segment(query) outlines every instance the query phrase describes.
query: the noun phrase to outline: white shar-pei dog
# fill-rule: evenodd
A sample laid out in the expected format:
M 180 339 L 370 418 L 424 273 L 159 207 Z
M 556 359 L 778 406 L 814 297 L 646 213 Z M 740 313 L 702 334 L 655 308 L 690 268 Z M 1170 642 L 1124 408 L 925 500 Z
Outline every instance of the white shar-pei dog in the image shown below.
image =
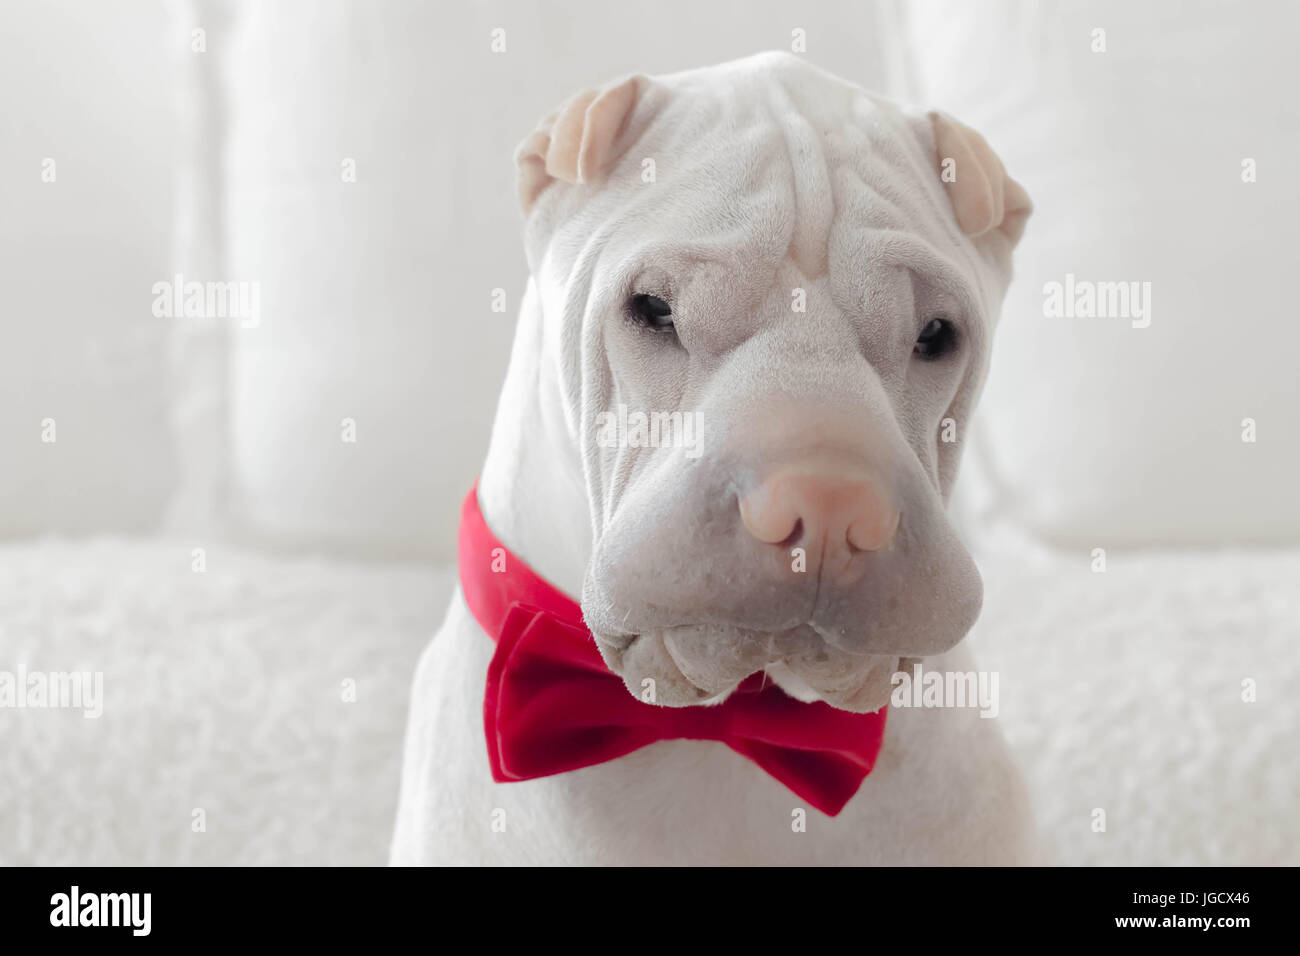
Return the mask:
M 992 333 L 1031 203 L 980 135 L 943 114 L 904 110 L 787 54 L 771 53 L 663 77 L 634 76 L 573 97 L 523 141 L 516 155 L 530 276 L 477 501 L 499 549 L 581 604 L 582 637 L 633 704 L 677 713 L 722 706 L 752 674 L 793 709 L 792 730 L 817 708 L 850 722 L 888 705 L 900 670 L 972 671 L 962 640 L 981 609 L 981 578 L 945 514 L 967 426 L 987 365 Z M 987 864 L 1031 861 L 1034 829 L 1023 785 L 996 724 L 971 707 L 891 707 L 874 767 L 839 813 L 820 811 L 737 748 L 682 732 L 614 758 L 525 780 L 495 782 L 485 739 L 485 686 L 497 638 L 476 621 L 461 586 L 415 674 L 393 863 L 749 864 Z M 462 551 L 462 583 L 503 569 L 466 566 Z M 560 693 L 579 717 L 584 696 Z M 548 718 L 520 716 L 529 733 Z

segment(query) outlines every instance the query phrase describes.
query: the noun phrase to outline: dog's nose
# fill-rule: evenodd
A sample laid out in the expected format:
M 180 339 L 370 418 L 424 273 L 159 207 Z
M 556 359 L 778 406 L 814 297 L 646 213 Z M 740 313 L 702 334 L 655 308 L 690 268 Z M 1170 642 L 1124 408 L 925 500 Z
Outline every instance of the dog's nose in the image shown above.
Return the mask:
M 899 512 L 890 494 L 877 480 L 861 475 L 846 475 L 820 471 L 786 469 L 772 474 L 739 499 L 742 522 L 753 537 L 764 543 L 793 545 L 802 541 L 825 542 L 826 551 L 876 551 L 885 547 L 893 537 L 899 524 Z

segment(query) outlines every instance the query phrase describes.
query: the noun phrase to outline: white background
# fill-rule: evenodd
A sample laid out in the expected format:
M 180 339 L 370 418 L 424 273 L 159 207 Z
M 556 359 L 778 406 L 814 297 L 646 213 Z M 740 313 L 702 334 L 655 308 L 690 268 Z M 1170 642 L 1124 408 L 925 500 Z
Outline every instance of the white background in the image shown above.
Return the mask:
M 959 489 L 961 521 L 981 557 L 989 598 L 973 642 L 1004 679 L 1003 725 L 1032 783 L 1047 844 L 1064 862 L 1297 862 L 1297 642 L 1300 637 L 1300 327 L 1294 308 L 1299 139 L 1296 5 L 1279 2 L 875 2 L 440 2 L 2 2 L 0 22 L 0 665 L 104 671 L 105 718 L 0 712 L 0 778 L 31 783 L 0 790 L 0 862 L 378 862 L 385 857 L 409 675 L 445 604 L 459 503 L 481 464 L 525 278 L 511 156 L 516 142 L 571 93 L 634 70 L 657 74 L 791 45 L 792 31 L 805 31 L 809 59 L 860 84 L 951 113 L 982 132 L 1035 200 Z M 197 281 L 254 280 L 261 290 L 261 324 L 154 317 L 152 285 L 179 272 Z M 1088 280 L 1152 282 L 1152 323 L 1043 317 L 1043 285 L 1069 273 Z M 197 842 L 188 824 L 194 806 L 211 810 L 211 838 Z M 1111 812 L 1109 837 L 1087 828 L 1097 806 Z M 356 679 L 358 702 L 340 710 L 338 687 Z M 1244 679 L 1259 682 L 1258 704 L 1240 701 Z M 342 419 L 356 421 L 356 444 L 340 442 Z M 1257 442 L 1241 441 L 1244 418 L 1256 420 Z M 490 51 L 495 28 L 506 30 L 506 53 Z M 1240 179 L 1245 158 L 1256 160 L 1257 182 Z M 506 290 L 507 312 L 490 309 L 496 288 Z M 192 571 L 195 547 L 207 553 L 206 573 Z M 57 442 L 41 441 L 45 419 L 56 421 Z

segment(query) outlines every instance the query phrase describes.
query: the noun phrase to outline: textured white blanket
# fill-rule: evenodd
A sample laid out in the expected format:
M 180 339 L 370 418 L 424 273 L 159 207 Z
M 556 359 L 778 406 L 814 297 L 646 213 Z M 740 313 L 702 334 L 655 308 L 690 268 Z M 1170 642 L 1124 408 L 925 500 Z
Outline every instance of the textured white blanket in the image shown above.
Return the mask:
M 1002 724 L 1031 785 L 1045 847 L 1056 862 L 1075 864 L 1300 864 L 1300 694 L 1300 551 L 1109 554 L 1105 573 L 1093 573 L 1090 553 L 1031 562 L 982 561 L 986 590 L 985 612 L 972 637 L 979 666 L 1001 671 Z M 1092 832 L 1093 810 L 1105 810 L 1106 832 Z M 1255 703 L 1243 702 L 1243 681 L 1255 681 Z
M 419 652 L 441 616 L 452 584 L 449 572 L 424 565 L 366 566 L 267 557 L 243 551 L 208 548 L 205 573 L 193 573 L 190 542 L 11 543 L 0 547 L 0 671 L 103 671 L 103 716 L 86 720 L 80 710 L 0 710 L 0 864 L 382 864 L 386 859 L 398 784 L 399 758 L 410 679 Z M 204 832 L 195 832 L 196 810 L 203 810 Z M 343 697 L 355 685 L 355 703 Z
M 101 540 L 0 545 L 0 671 L 103 671 L 103 716 L 90 720 L 75 710 L 0 709 L 0 864 L 383 863 L 391 833 L 408 690 L 416 657 L 441 618 L 452 583 L 451 570 L 422 565 L 347 565 L 210 548 L 204 573 L 194 573 L 189 542 Z M 1059 863 L 1300 863 L 1300 759 L 1295 742 L 1300 723 L 1300 551 L 1110 555 L 1105 574 L 1093 573 L 1090 555 L 984 561 L 986 611 L 972 638 L 981 668 L 999 671 L 1000 719 L 1033 787 L 1044 843 Z M 1242 702 L 1244 679 L 1257 681 L 1257 702 Z M 1105 810 L 1106 832 L 1092 831 L 1096 808 Z M 355 703 L 343 700 L 348 680 L 355 681 Z M 194 831 L 197 809 L 207 829 Z

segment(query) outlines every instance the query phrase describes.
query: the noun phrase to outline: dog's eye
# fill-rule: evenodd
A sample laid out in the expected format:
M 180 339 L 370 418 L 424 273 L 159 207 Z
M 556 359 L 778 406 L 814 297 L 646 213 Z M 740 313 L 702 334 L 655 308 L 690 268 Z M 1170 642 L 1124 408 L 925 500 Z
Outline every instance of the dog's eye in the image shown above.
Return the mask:
M 672 309 L 666 301 L 656 296 L 648 294 L 633 294 L 629 300 L 628 307 L 632 318 L 640 324 L 651 329 L 664 330 L 673 328 Z
M 948 320 L 941 318 L 933 318 L 923 328 L 914 346 L 914 354 L 926 360 L 933 360 L 944 357 L 956 349 L 957 335 L 954 325 Z

